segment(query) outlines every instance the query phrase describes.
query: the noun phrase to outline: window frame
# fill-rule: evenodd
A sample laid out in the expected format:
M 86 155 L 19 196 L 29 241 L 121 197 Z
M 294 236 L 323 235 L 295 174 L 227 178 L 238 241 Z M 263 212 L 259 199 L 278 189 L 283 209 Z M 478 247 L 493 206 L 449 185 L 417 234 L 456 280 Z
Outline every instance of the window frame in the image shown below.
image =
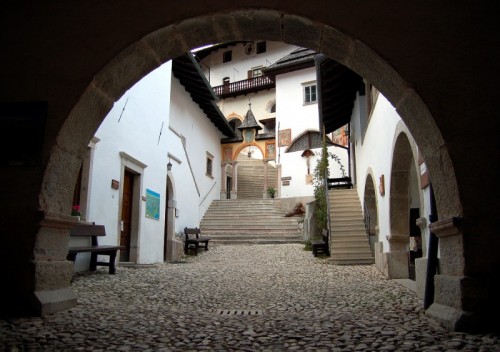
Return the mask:
M 252 74 L 252 78 L 259 77 L 263 75 L 262 70 L 265 67 L 261 65 L 262 66 L 253 67 L 251 68 Z
M 211 153 L 207 152 L 206 153 L 206 176 L 207 176 L 213 179 L 214 178 L 213 173 L 213 161 L 214 157 Z
M 227 50 L 229 51 L 224 51 L 223 54 L 222 63 L 224 63 L 231 62 L 232 60 L 232 50 Z
M 308 82 L 302 83 L 303 91 L 303 105 L 307 105 L 316 104 L 318 101 L 318 95 L 317 82 L 315 81 L 310 81 L 312 82 Z M 314 86 L 314 92 L 311 91 Z M 314 100 L 312 100 L 313 95 L 314 96 Z
M 267 46 L 266 41 L 256 42 L 256 54 L 258 54 L 265 53 L 267 50 Z

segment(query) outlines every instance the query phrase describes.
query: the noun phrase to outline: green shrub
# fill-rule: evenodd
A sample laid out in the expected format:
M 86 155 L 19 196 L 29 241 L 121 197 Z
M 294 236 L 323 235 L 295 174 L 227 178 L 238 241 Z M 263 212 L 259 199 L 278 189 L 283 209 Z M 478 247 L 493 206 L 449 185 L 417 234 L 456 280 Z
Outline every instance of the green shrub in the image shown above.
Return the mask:
M 328 210 L 325 189 L 325 177 L 328 178 L 329 172 L 328 153 L 325 138 L 323 138 L 321 157 L 316 166 L 314 173 L 314 195 L 315 199 L 314 206 L 314 212 L 317 236 L 321 239 L 322 230 L 328 228 Z

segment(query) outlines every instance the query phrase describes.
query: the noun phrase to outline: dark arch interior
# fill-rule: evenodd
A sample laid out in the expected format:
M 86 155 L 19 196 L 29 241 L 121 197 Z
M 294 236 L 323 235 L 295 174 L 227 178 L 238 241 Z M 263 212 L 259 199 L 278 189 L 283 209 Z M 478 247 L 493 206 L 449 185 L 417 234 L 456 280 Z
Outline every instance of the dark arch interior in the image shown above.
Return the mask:
M 130 87 L 154 68 L 193 47 L 209 43 L 252 38 L 287 41 L 319 51 L 347 66 L 375 85 L 393 104 L 408 126 L 426 160 L 435 190 L 440 219 L 450 228 L 441 241 L 443 257 L 448 258 L 450 266 L 438 280 L 448 288 L 441 292 L 455 292 L 459 307 L 448 307 L 454 312 L 475 311 L 481 318 L 498 310 L 498 290 L 490 282 L 498 282 L 498 257 L 495 250 L 500 244 L 495 222 L 497 210 L 495 192 L 477 193 L 477 176 L 469 170 L 481 170 L 481 179 L 485 184 L 496 185 L 497 173 L 494 168 L 483 168 L 494 155 L 483 151 L 496 151 L 497 71 L 496 63 L 500 60 L 499 23 L 496 8 L 482 2 L 465 5 L 450 2 L 431 4 L 404 4 L 390 1 L 375 7 L 367 3 L 318 2 L 310 6 L 298 6 L 293 2 L 278 1 L 271 6 L 243 0 L 236 8 L 229 0 L 211 4 L 200 0 L 185 8 L 157 3 L 155 7 L 143 6 L 139 16 L 134 1 L 122 1 L 119 17 L 113 3 L 93 3 L 77 0 L 69 7 L 38 3 L 28 7 L 23 3 L 9 3 L 1 16 L 6 38 L 1 44 L 3 73 L 2 99 L 4 103 L 43 101 L 48 104 L 40 156 L 34 165 L 27 167 L 8 166 L 4 170 L 2 232 L 7 234 L 2 249 L 2 276 L 11 289 L 3 308 L 15 307 L 18 312 L 33 304 L 35 291 L 68 292 L 69 278 L 54 279 L 64 265 L 64 254 L 59 245 L 66 240 L 64 212 L 71 206 L 72 190 L 87 143 L 114 102 Z M 479 303 L 474 292 L 464 291 L 462 283 L 466 278 L 472 287 L 488 287 Z M 475 23 L 474 31 L 464 30 L 464 23 Z M 467 218 L 468 228 L 460 228 L 460 218 Z M 460 315 L 462 329 L 467 319 Z M 449 302 L 438 294 L 442 304 Z M 41 22 L 54 24 L 40 27 Z

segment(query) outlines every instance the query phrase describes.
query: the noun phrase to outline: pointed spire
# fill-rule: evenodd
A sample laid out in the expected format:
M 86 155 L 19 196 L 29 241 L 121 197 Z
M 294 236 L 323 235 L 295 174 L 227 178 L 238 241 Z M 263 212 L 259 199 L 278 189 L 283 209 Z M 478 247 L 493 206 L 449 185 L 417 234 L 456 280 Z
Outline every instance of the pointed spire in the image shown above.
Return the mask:
M 243 123 L 237 127 L 241 132 L 245 129 L 252 129 L 261 130 L 262 128 L 257 122 L 251 110 L 251 104 L 249 101 L 249 109 L 246 114 Z

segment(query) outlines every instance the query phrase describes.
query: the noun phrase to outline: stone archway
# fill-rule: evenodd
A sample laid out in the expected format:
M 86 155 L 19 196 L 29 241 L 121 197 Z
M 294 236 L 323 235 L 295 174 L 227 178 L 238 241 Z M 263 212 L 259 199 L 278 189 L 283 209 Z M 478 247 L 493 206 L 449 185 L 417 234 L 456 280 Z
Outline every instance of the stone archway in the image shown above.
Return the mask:
M 172 261 L 176 259 L 174 253 L 174 248 L 175 246 L 173 242 L 175 230 L 175 212 L 176 206 L 174 184 L 172 174 L 170 171 L 167 173 L 166 192 L 165 220 L 164 237 L 164 261 Z
M 320 21 L 316 22 L 304 17 L 289 14 L 285 11 L 260 9 L 238 10 L 231 9 L 189 19 L 180 18 L 178 23 L 158 29 L 150 28 L 153 32 L 138 39 L 114 58 L 97 74 L 87 87 L 67 118 L 63 122 L 51 149 L 48 164 L 44 169 L 43 180 L 39 195 L 39 204 L 45 219 L 40 228 L 34 225 L 29 230 L 38 233 L 28 240 L 29 244 L 21 251 L 26 260 L 31 259 L 30 251 L 34 248 L 35 255 L 34 263 L 24 270 L 20 269 L 27 277 L 37 277 L 38 282 L 33 286 L 22 290 L 33 292 L 65 290 L 70 282 L 53 282 L 54 273 L 67 272 L 64 262 L 64 245 L 67 232 L 60 223 L 70 206 L 71 189 L 82 158 L 84 148 L 113 104 L 130 86 L 162 63 L 181 54 L 188 49 L 215 41 L 220 42 L 253 38 L 288 42 L 311 48 L 323 53 L 354 70 L 374 85 L 392 102 L 407 125 L 422 151 L 433 181 L 440 217 L 444 219 L 462 216 L 462 207 L 452 163 L 440 132 L 426 106 L 412 86 L 381 57 L 366 44 Z M 457 263 L 445 273 L 458 285 L 464 272 L 464 263 Z M 463 247 L 461 241 L 452 248 L 463 254 Z M 45 258 L 46 253 L 51 253 L 50 261 Z M 38 299 L 42 305 L 46 303 L 39 295 Z M 463 294 L 459 286 L 457 295 Z M 59 238 L 53 245 L 56 234 Z M 453 255 L 444 251 L 442 255 Z
M 390 248 L 387 254 L 387 266 L 389 278 L 409 278 L 408 257 L 409 231 L 410 197 L 410 178 L 411 164 L 415 163 L 411 146 L 408 138 L 405 133 L 400 133 L 396 138 L 393 152 L 390 181 L 390 189 L 389 193 L 390 201 L 390 235 L 386 237 L 388 238 Z
M 378 236 L 378 217 L 377 196 L 375 188 L 375 184 L 374 179 L 372 175 L 372 170 L 370 169 L 367 174 L 365 182 L 364 198 L 364 202 L 365 220 L 367 212 L 369 216 L 368 218 L 369 234 L 370 246 L 373 254 L 375 254 L 375 243 L 379 241 Z M 375 256 L 375 260 L 377 261 L 377 256 Z

